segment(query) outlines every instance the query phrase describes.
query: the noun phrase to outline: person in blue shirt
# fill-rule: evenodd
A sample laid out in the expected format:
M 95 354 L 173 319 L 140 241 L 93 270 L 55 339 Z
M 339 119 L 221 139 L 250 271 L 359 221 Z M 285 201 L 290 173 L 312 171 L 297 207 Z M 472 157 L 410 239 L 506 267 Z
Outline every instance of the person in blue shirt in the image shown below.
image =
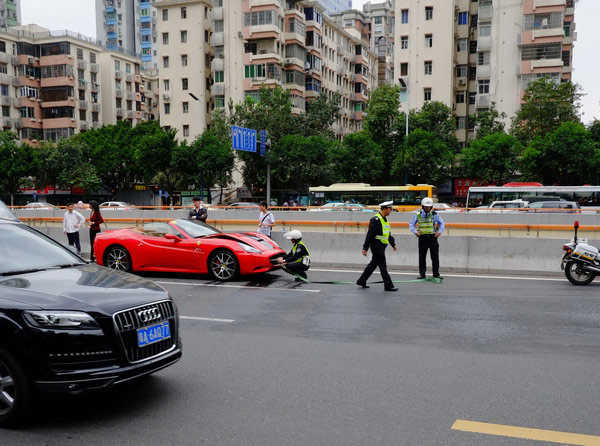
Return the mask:
M 427 252 L 429 249 L 432 262 L 433 278 L 441 278 L 439 271 L 439 248 L 438 239 L 445 229 L 445 224 L 443 220 L 433 208 L 434 203 L 431 198 L 427 197 L 422 200 L 422 209 L 415 211 L 415 214 L 409 225 L 410 231 L 418 237 L 419 257 L 419 274 L 418 279 L 426 279 L 426 260 Z

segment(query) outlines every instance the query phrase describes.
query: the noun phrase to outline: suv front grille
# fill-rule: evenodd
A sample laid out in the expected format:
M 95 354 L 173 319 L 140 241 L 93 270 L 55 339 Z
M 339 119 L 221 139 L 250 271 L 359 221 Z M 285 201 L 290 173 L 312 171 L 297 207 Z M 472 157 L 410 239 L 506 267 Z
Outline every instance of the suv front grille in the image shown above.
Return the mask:
M 142 306 L 127 310 L 117 313 L 113 316 L 116 328 L 121 338 L 127 358 L 130 363 L 136 363 L 166 353 L 174 348 L 177 336 L 177 330 L 174 305 L 170 300 Z M 137 330 L 146 327 L 158 324 L 168 320 L 171 337 L 154 343 L 139 347 L 138 342 Z

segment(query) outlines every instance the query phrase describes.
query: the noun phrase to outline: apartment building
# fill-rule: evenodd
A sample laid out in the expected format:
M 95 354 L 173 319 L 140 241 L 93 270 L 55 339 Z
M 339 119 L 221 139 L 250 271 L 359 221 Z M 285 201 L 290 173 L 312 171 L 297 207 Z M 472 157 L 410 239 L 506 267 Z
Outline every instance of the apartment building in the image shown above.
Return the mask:
M 210 123 L 213 104 L 210 92 L 211 84 L 211 62 L 213 51 L 209 44 L 213 24 L 210 19 L 211 3 L 206 0 L 165 0 L 154 3 L 158 12 L 158 31 L 159 35 L 158 46 L 160 57 L 158 77 L 160 92 L 159 101 L 161 126 L 178 130 L 178 138 L 192 141 L 205 130 Z
M 574 16 L 574 0 L 522 0 L 511 2 L 496 0 L 454 0 L 446 2 L 421 2 L 417 0 L 396 0 L 395 21 L 395 74 L 408 82 L 409 108 L 420 108 L 426 101 L 441 101 L 452 107 L 456 119 L 458 139 L 464 144 L 474 136 L 473 122 L 468 119 L 481 110 L 489 109 L 494 103 L 497 110 L 507 115 L 507 122 L 519 109 L 523 91 L 532 80 L 544 76 L 549 76 L 558 82 L 571 79 L 573 50 L 573 42 L 576 38 Z
M 142 82 L 140 86 L 140 91 L 142 94 L 143 101 L 145 102 L 145 107 L 143 107 L 143 120 L 159 120 L 159 98 L 160 92 L 158 70 L 156 69 L 149 69 L 147 70 L 142 70 L 141 76 Z
M 325 14 L 330 15 L 342 11 L 347 10 L 352 8 L 352 0 L 316 0 L 317 3 L 322 7 Z
M 96 34 L 101 43 L 109 49 L 125 52 L 131 55 L 141 57 L 143 69 L 158 68 L 157 34 L 157 11 L 153 6 L 154 0 L 96 0 Z
M 21 24 L 21 0 L 0 0 L 0 28 L 5 28 L 9 27 L 18 26 Z
M 98 59 L 99 59 L 102 88 L 101 102 L 102 106 L 102 122 L 106 125 L 116 124 L 118 120 L 129 120 L 133 126 L 145 120 L 146 106 L 144 91 L 145 87 L 142 81 L 140 59 L 122 53 L 114 50 L 108 50 L 100 53 Z

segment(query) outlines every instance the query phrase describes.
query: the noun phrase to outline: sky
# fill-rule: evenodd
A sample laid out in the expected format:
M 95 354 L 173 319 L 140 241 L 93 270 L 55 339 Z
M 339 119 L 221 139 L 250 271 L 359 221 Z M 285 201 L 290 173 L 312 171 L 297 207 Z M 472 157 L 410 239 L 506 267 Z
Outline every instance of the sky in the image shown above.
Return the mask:
M 575 42 L 574 55 L 574 81 L 581 85 L 584 95 L 582 102 L 582 120 L 588 124 L 596 118 L 600 119 L 600 82 L 598 82 L 600 65 L 600 48 L 597 44 L 596 30 L 600 16 L 600 0 L 579 0 L 575 11 L 576 31 L 579 39 Z M 67 29 L 95 38 L 95 0 L 21 0 L 22 16 L 23 24 L 34 23 L 54 30 Z M 366 0 L 353 0 L 353 8 L 361 9 Z

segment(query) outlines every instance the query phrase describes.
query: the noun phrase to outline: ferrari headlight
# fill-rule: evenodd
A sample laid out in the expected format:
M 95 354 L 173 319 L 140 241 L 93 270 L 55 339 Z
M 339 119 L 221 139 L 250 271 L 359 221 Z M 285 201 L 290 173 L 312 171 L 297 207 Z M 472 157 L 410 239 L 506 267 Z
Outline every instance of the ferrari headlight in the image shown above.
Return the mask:
M 34 327 L 52 329 L 98 329 L 99 326 L 92 316 L 84 312 L 74 311 L 28 311 L 23 314 L 27 322 Z
M 245 251 L 251 253 L 258 253 L 262 252 L 260 250 L 249 245 L 244 243 L 238 242 L 238 245 Z

